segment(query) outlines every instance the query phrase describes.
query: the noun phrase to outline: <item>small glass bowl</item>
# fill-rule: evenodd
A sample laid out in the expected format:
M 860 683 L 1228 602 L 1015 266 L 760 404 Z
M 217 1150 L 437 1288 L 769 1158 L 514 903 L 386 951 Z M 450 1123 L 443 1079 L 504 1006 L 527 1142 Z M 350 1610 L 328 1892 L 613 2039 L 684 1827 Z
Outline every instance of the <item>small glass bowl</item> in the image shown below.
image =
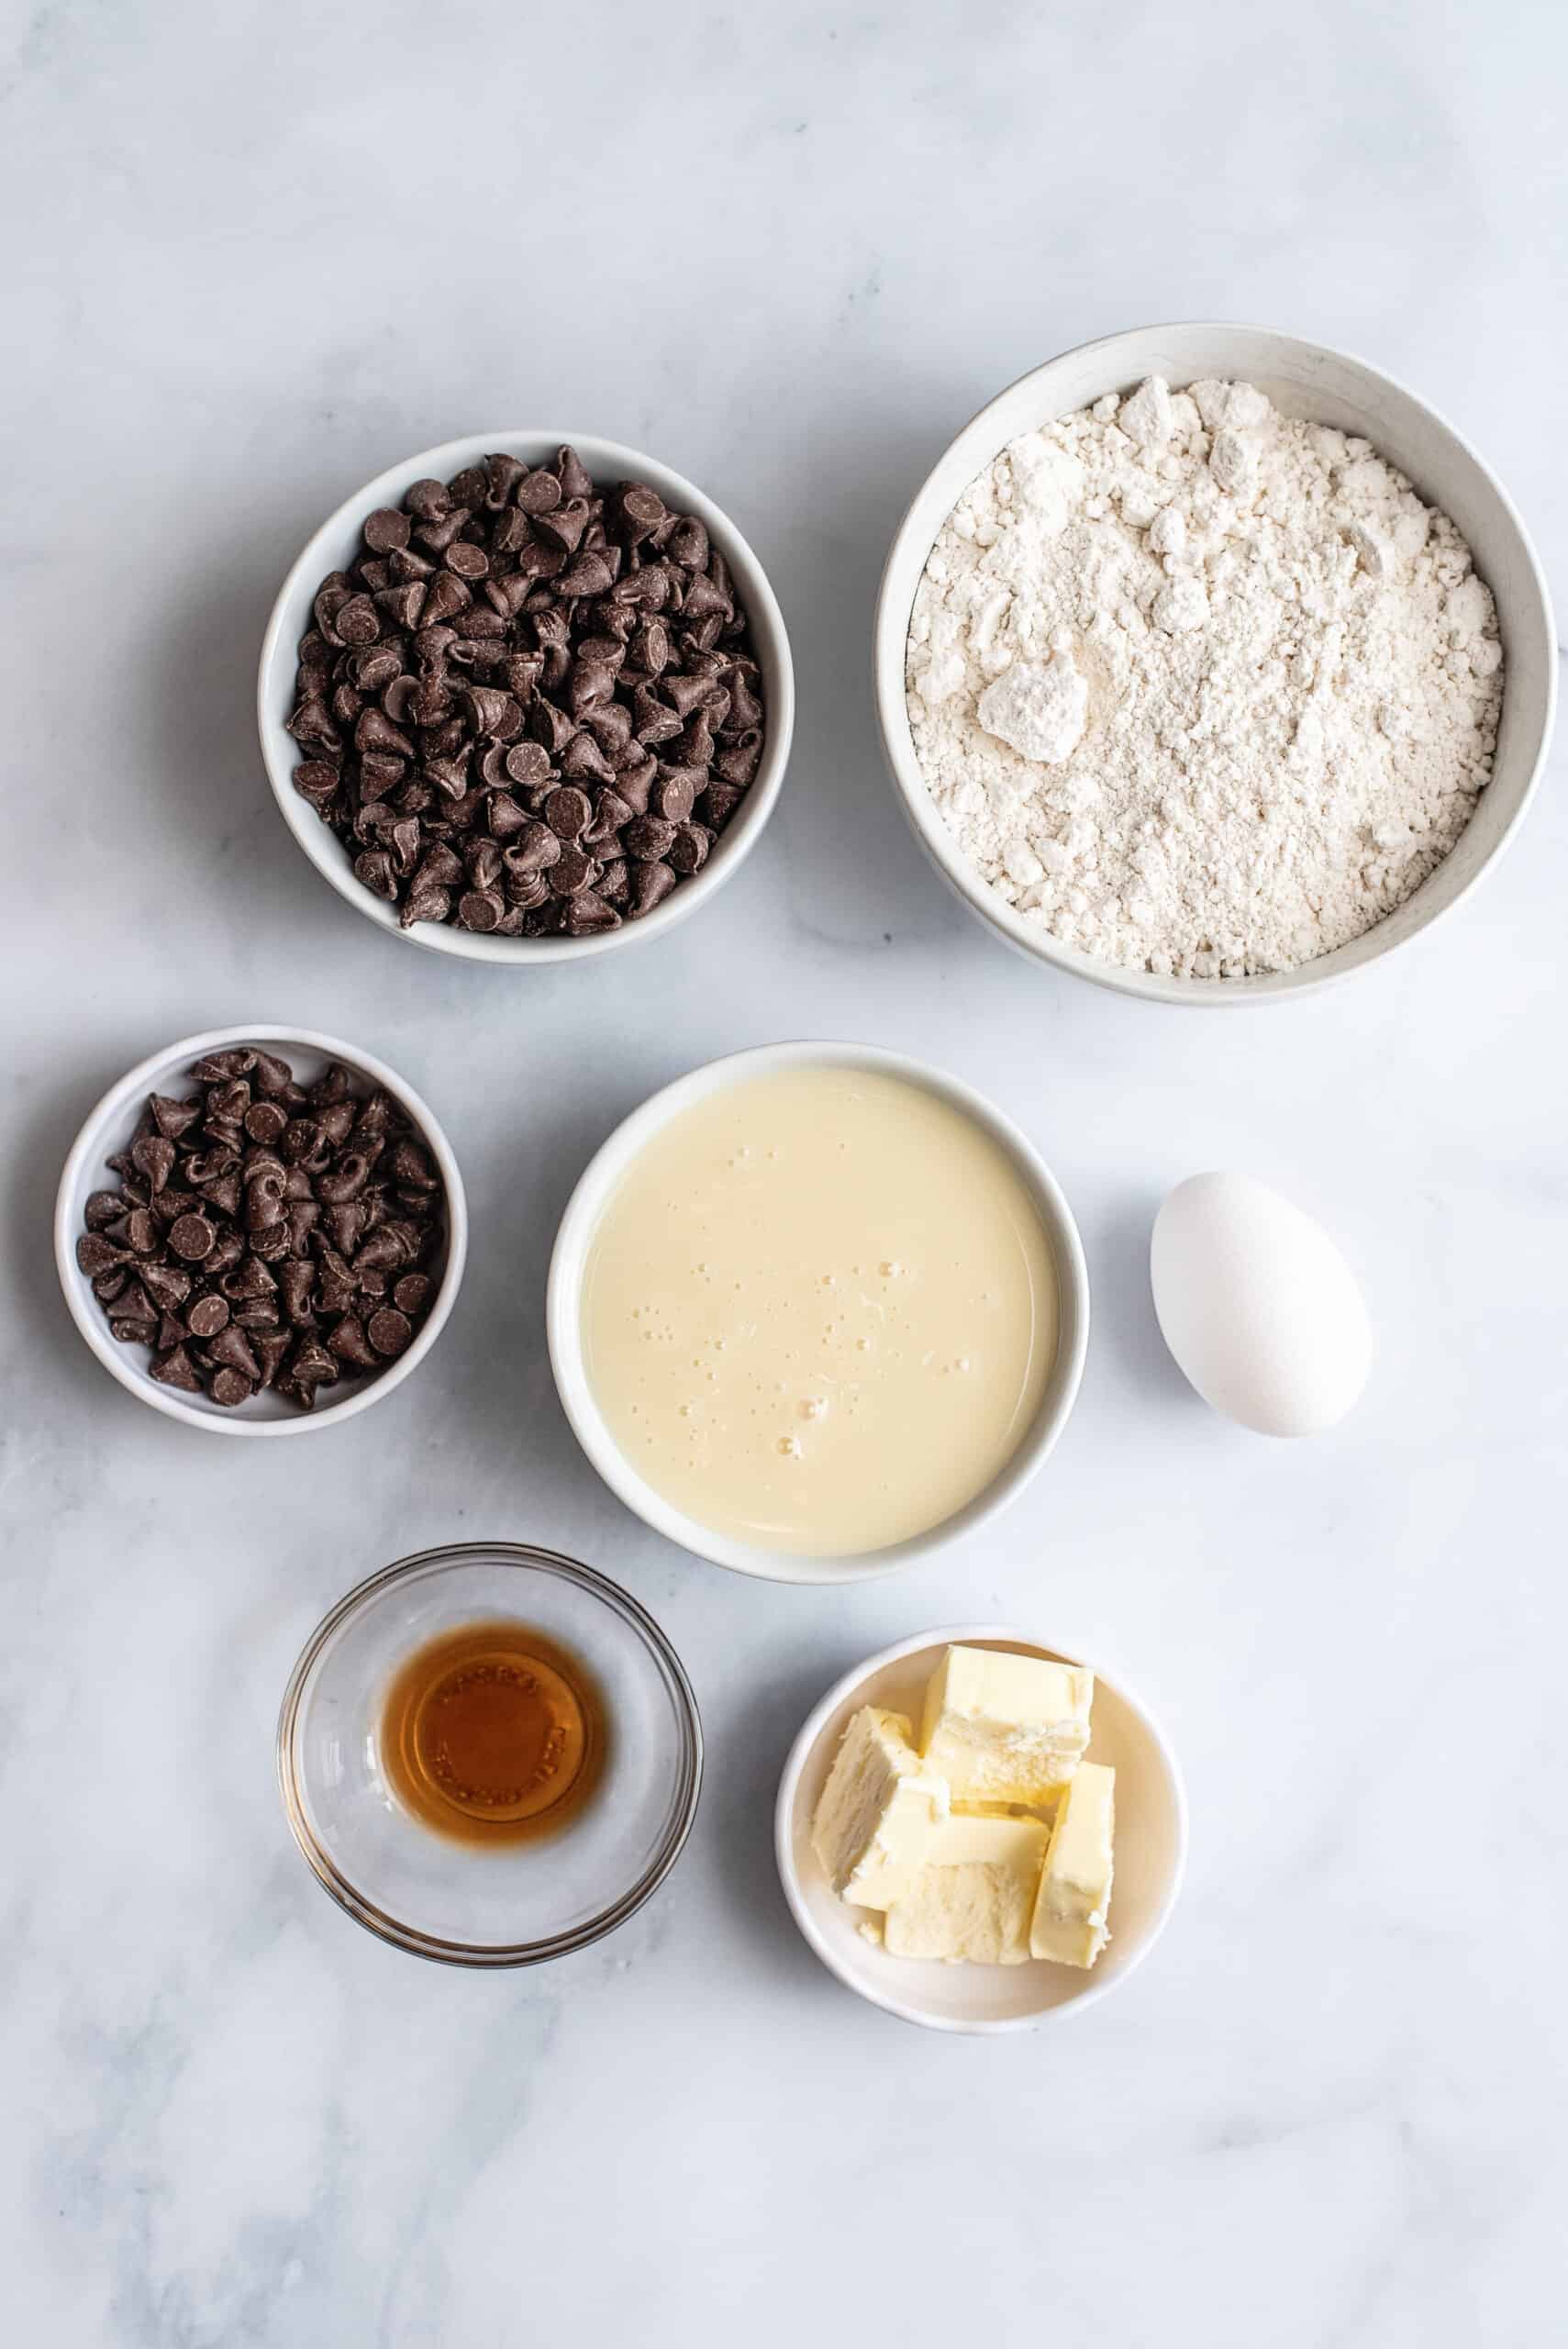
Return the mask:
M 284 1809 L 299 1848 L 326 1891 L 357 1921 L 393 1945 L 433 1960 L 481 1968 L 538 1964 L 584 1947 L 622 1924 L 650 1898 L 677 1861 L 696 1814 L 704 1750 L 696 1702 L 683 1665 L 656 1623 L 627 1592 L 581 1563 L 534 1546 L 496 1542 L 439 1547 L 395 1563 L 350 1591 L 311 1635 L 290 1678 L 279 1718 L 276 1761 Z M 582 1659 L 604 1697 L 609 1733 L 604 1777 L 590 1802 L 555 1838 L 488 1850 L 445 1839 L 415 1821 L 395 1798 L 379 1762 L 379 1716 L 391 1676 L 414 1648 L 458 1624 L 508 1617 L 545 1633 Z

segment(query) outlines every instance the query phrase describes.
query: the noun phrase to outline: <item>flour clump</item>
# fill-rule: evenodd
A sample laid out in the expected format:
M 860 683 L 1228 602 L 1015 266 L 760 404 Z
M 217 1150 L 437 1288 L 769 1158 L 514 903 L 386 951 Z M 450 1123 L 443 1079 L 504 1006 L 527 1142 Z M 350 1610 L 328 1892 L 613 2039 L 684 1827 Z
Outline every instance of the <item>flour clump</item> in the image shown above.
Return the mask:
M 1014 440 L 965 491 L 940 531 L 915 597 L 906 658 L 909 721 L 928 788 L 960 847 L 1004 899 L 1065 943 L 1128 967 L 1218 979 L 1296 967 L 1355 939 L 1403 903 L 1455 845 L 1491 773 L 1504 683 L 1495 603 L 1457 529 L 1362 439 L 1279 415 L 1256 385 L 1201 381 L 1182 391 L 1153 379 Z

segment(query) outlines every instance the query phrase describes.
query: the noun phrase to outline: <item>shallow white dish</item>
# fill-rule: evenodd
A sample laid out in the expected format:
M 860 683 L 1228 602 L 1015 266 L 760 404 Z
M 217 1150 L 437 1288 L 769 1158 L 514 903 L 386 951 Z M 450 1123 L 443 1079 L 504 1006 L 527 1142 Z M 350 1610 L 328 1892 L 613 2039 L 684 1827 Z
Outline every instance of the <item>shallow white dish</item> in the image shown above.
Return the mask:
M 762 564 L 735 523 L 695 485 L 669 468 L 622 444 L 564 430 L 509 430 L 464 437 L 398 462 L 347 499 L 312 536 L 288 573 L 272 612 L 262 644 L 258 682 L 258 723 L 267 774 L 285 823 L 312 864 L 350 905 L 390 934 L 436 952 L 494 964 L 523 966 L 582 959 L 660 935 L 699 907 L 734 874 L 758 840 L 777 798 L 788 757 L 794 720 L 793 665 L 785 624 Z M 293 707 L 297 645 L 311 623 L 313 600 L 324 576 L 357 558 L 364 518 L 380 507 L 398 505 L 412 484 L 427 476 L 444 480 L 491 452 L 512 454 L 532 466 L 551 459 L 563 443 L 571 443 L 595 483 L 639 480 L 652 485 L 670 508 L 699 517 L 728 565 L 746 610 L 763 683 L 764 743 L 756 776 L 699 873 L 682 883 L 651 914 L 585 938 L 500 939 L 428 921 L 400 928 L 397 909 L 359 882 L 341 841 L 292 785 L 301 753 L 285 727 Z
M 772 1580 L 839 1584 L 875 1576 L 925 1556 L 995 1514 L 1030 1480 L 1052 1449 L 1073 1406 L 1086 1352 L 1089 1315 L 1087 1271 L 1081 1242 L 1066 1199 L 1042 1161 L 1022 1134 L 981 1095 L 945 1073 L 906 1056 L 857 1043 L 794 1041 L 756 1048 L 707 1063 L 657 1093 L 616 1130 L 591 1161 L 568 1202 L 552 1252 L 547 1295 L 547 1338 L 557 1390 L 580 1444 L 606 1484 L 628 1508 L 666 1538 L 717 1564 Z M 689 1106 L 724 1088 L 780 1070 L 803 1066 L 847 1067 L 878 1072 L 926 1087 L 972 1119 L 1008 1153 L 1031 1195 L 1051 1248 L 1059 1291 L 1059 1333 L 1056 1355 L 1035 1420 L 1001 1474 L 968 1505 L 934 1528 L 883 1549 L 851 1556 L 806 1556 L 742 1542 L 701 1524 L 664 1500 L 630 1464 L 599 1412 L 582 1356 L 581 1291 L 591 1242 L 601 1213 L 622 1174 L 655 1132 Z
M 124 1388 L 169 1418 L 211 1431 L 239 1436 L 284 1436 L 338 1424 L 379 1402 L 404 1382 L 429 1353 L 450 1315 L 463 1273 L 468 1234 L 466 1202 L 459 1166 L 445 1134 L 420 1096 L 384 1063 L 353 1046 L 317 1032 L 252 1023 L 199 1033 L 147 1058 L 109 1090 L 88 1116 L 65 1162 L 57 1196 L 54 1229 L 55 1259 L 67 1306 L 86 1344 Z M 75 1255 L 88 1195 L 115 1183 L 104 1162 L 128 1148 L 150 1093 L 187 1091 L 189 1066 L 204 1055 L 241 1045 L 263 1045 L 289 1063 L 297 1080 L 309 1085 L 329 1061 L 339 1061 L 360 1080 L 384 1088 L 414 1120 L 438 1165 L 445 1191 L 446 1245 L 435 1262 L 439 1283 L 429 1312 L 406 1351 L 379 1375 L 339 1382 L 311 1412 L 301 1411 L 267 1388 L 232 1410 L 153 1381 L 146 1348 L 118 1343 Z
M 923 850 L 956 894 L 995 934 L 1030 958 L 1124 993 L 1168 1004 L 1217 1008 L 1271 1002 L 1346 978 L 1408 941 L 1462 899 L 1517 830 L 1547 756 L 1555 709 L 1557 659 L 1551 602 L 1542 569 L 1518 515 L 1495 474 L 1450 425 L 1411 392 L 1361 360 L 1265 328 L 1210 322 L 1140 328 L 1079 347 L 1025 374 L 979 412 L 951 443 L 916 496 L 895 534 L 881 583 L 874 626 L 874 691 L 882 745 L 903 809 Z M 1158 373 L 1178 389 L 1204 377 L 1241 378 L 1260 385 L 1280 411 L 1365 437 L 1459 526 L 1496 602 L 1506 662 L 1504 706 L 1493 775 L 1457 847 L 1399 910 L 1352 942 L 1295 971 L 1215 982 L 1129 970 L 1066 945 L 1005 903 L 964 856 L 927 789 L 912 738 L 906 701 L 906 645 L 914 596 L 937 534 L 962 491 L 1016 436 Z
M 855 1667 L 833 1687 L 807 1718 L 785 1762 L 775 1806 L 775 1853 L 783 1888 L 800 1932 L 825 1965 L 849 1988 L 902 2020 L 942 2031 L 992 2035 L 1022 2030 L 1087 2009 L 1123 1983 L 1152 1949 L 1173 1908 L 1184 1868 L 1187 1824 L 1184 1791 L 1176 1761 L 1159 1726 L 1121 1679 L 1108 1676 L 1095 1659 L 1044 1644 L 1016 1627 L 981 1624 L 925 1631 L 883 1651 Z M 946 1965 L 895 1958 L 859 1931 L 868 1916 L 835 1895 L 810 1844 L 811 1820 L 846 1721 L 868 1703 L 905 1712 L 918 1722 L 924 1687 L 949 1643 L 995 1647 L 1087 1664 L 1096 1673 L 1089 1758 L 1115 1767 L 1117 1822 L 1109 1944 L 1091 1970 L 1033 1960 L 1018 1965 Z

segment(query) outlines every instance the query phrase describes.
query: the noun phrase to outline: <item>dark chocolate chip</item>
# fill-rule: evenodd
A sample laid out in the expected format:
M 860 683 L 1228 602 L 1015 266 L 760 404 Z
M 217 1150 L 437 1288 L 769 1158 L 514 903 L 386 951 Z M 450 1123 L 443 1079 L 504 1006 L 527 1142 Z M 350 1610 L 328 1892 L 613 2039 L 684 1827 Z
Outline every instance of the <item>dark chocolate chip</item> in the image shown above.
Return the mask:
M 679 876 L 687 877 L 697 873 L 706 862 L 712 843 L 712 836 L 706 827 L 691 821 L 683 821 L 676 829 L 675 837 L 667 853 L 667 861 Z
M 632 869 L 632 912 L 638 916 L 648 914 L 667 896 L 676 885 L 676 874 L 666 863 L 640 863 Z
M 163 1189 L 173 1169 L 175 1153 L 173 1141 L 161 1133 L 141 1136 L 133 1143 L 130 1153 L 133 1163 L 146 1180 L 150 1192 L 155 1195 Z
M 585 791 L 572 785 L 563 785 L 549 792 L 544 800 L 541 811 L 544 822 L 564 843 L 578 841 L 586 829 L 593 815 L 592 804 Z
M 217 1294 L 207 1294 L 191 1306 L 186 1316 L 187 1326 L 191 1335 L 204 1341 L 214 1339 L 227 1327 L 230 1317 L 230 1308 L 227 1300 Z
M 390 507 L 377 510 L 368 517 L 363 526 L 363 535 L 366 545 L 380 554 L 407 547 L 410 532 L 410 522 L 407 513 Z
M 623 841 L 627 855 L 640 862 L 656 863 L 665 857 L 676 836 L 675 824 L 657 815 L 644 815 L 636 818 L 624 828 Z
M 573 937 L 591 935 L 615 929 L 620 925 L 621 916 L 595 889 L 588 888 L 574 895 L 567 905 L 564 926 L 567 934 Z
M 411 1342 L 413 1332 L 412 1324 L 406 1314 L 398 1308 L 384 1307 L 372 1315 L 367 1326 L 367 1336 L 375 1354 L 389 1358 L 401 1354 Z
M 377 1356 L 358 1317 L 347 1313 L 337 1324 L 328 1337 L 328 1347 L 339 1361 L 353 1367 L 368 1369 L 376 1367 Z

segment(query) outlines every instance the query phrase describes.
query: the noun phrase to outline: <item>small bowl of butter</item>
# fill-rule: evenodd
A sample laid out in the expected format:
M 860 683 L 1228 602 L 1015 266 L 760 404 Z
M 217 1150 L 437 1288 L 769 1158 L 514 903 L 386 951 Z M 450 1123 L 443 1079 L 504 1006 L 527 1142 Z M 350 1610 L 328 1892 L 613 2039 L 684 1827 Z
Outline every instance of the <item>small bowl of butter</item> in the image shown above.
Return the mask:
M 775 1854 L 784 1890 L 805 1940 L 844 1985 L 901 2019 L 940 2031 L 992 2034 L 1024 2029 L 1093 2003 L 1128 1977 L 1158 1940 L 1176 1898 L 1184 1865 L 1187 1813 L 1179 1769 L 1162 1731 L 1124 1683 L 1013 1628 L 981 1625 L 920 1632 L 861 1664 L 829 1690 L 803 1726 L 782 1775 L 775 1812 Z
M 827 1583 L 873 1576 L 927 1554 L 1001 1508 L 1040 1467 L 1071 1413 L 1087 1346 L 1088 1287 L 1083 1251 L 1066 1199 L 1031 1144 L 990 1103 L 954 1078 L 906 1057 L 858 1043 L 798 1042 L 762 1047 L 702 1067 L 655 1096 L 612 1133 L 582 1176 L 562 1219 L 551 1261 L 546 1316 L 551 1363 L 563 1407 L 586 1455 L 617 1495 L 651 1527 L 695 1553 L 734 1569 L 780 1580 Z

